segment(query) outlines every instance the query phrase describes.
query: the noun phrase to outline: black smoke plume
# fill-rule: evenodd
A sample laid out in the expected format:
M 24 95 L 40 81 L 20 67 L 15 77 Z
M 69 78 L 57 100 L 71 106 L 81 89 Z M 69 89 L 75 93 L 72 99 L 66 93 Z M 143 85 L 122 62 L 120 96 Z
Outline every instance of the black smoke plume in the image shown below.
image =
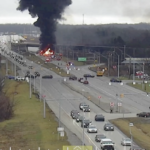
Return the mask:
M 34 18 L 35 17 L 37 17 L 37 21 L 35 22 L 34 23 L 35 26 L 40 28 L 41 32 L 40 39 L 41 49 L 45 48 L 48 44 L 52 44 L 52 45 L 56 44 L 56 40 L 55 35 L 57 20 L 61 19 L 61 15 L 66 7 L 70 5 L 73 2 L 70 0 L 19 0 L 19 5 L 17 9 L 21 11 L 28 10 L 30 15 Z

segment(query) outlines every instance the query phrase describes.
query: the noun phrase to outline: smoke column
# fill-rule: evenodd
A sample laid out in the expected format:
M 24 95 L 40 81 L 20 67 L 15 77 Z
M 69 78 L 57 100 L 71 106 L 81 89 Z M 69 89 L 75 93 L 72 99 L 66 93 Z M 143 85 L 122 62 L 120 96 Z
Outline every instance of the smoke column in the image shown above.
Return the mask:
M 37 21 L 35 22 L 34 23 L 35 26 L 40 28 L 41 32 L 40 39 L 41 49 L 45 48 L 48 44 L 52 44 L 52 45 L 56 43 L 55 33 L 56 29 L 57 20 L 61 19 L 61 15 L 66 7 L 70 5 L 73 2 L 70 0 L 19 0 L 19 5 L 17 9 L 21 11 L 28 10 L 30 15 L 34 18 L 35 17 L 37 17 Z

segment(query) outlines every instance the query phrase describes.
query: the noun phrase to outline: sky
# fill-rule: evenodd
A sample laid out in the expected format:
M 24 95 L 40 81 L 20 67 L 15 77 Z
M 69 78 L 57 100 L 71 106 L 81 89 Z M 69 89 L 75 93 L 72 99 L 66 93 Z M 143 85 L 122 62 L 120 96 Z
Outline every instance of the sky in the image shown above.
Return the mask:
M 60 23 L 69 24 L 98 24 L 119 23 L 136 23 L 145 22 L 149 23 L 150 21 L 150 0 L 72 0 L 72 4 L 68 7 L 66 8 L 64 13 L 63 14 L 64 20 L 59 21 Z M 16 9 L 18 5 L 18 0 L 4 0 L 2 4 L 1 2 L 0 9 L 0 23 L 30 23 L 32 24 L 38 18 L 33 18 L 29 15 L 28 11 L 21 12 L 16 10 Z

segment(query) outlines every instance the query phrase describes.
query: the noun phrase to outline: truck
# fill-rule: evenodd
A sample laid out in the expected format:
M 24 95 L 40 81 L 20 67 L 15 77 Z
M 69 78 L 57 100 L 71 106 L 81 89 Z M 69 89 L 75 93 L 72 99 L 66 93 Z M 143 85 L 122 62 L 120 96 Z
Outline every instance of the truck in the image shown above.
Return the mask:
M 100 146 L 101 149 L 104 150 L 115 150 L 114 146 L 114 142 L 111 141 L 113 140 L 106 138 L 105 139 L 101 139 Z

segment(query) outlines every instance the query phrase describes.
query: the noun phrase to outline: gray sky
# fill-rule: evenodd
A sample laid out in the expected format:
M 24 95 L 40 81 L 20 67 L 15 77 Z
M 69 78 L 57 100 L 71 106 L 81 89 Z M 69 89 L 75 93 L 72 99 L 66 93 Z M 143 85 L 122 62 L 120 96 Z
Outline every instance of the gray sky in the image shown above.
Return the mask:
M 64 17 L 66 18 L 65 22 L 61 21 L 61 23 L 68 24 L 82 24 L 84 19 L 84 24 L 94 24 L 115 23 L 131 23 L 146 22 L 150 22 L 150 0 L 72 0 L 72 5 L 71 5 L 65 10 Z M 22 12 L 16 10 L 16 9 L 18 5 L 18 0 L 3 0 L 3 6 L 1 3 L 0 8 L 0 23 L 32 23 L 37 19 L 35 18 L 33 19 L 28 13 L 28 11 Z M 83 16 L 84 13 L 84 18 Z

